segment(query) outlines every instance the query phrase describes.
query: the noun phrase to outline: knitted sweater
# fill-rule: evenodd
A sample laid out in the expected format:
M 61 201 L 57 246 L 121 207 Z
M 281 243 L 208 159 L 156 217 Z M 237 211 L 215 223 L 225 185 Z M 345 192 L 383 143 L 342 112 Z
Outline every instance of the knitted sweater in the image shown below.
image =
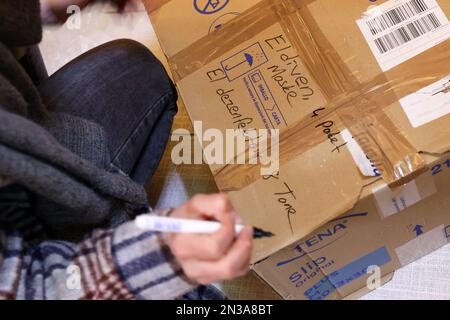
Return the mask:
M 156 234 L 139 230 L 132 221 L 124 223 L 147 206 L 145 190 L 120 172 L 109 172 L 104 169 L 108 156 L 105 138 L 102 128 L 91 122 L 64 114 L 52 114 L 43 105 L 37 89 L 12 53 L 14 48 L 37 44 L 41 39 L 42 32 L 38 0 L 1 0 L 0 6 L 0 177 L 4 180 L 13 180 L 15 184 L 0 189 L 0 297 L 14 299 L 145 298 L 173 299 L 191 290 L 194 286 L 185 277 L 166 244 Z M 75 138 L 68 129 L 76 125 L 81 136 Z M 97 230 L 85 236 L 94 226 Z

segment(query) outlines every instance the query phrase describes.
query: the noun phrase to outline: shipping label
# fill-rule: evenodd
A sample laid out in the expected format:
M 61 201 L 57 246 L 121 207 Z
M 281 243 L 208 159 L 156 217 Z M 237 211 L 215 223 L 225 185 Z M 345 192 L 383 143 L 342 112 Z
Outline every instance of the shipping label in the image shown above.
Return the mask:
M 448 19 L 440 7 L 436 0 L 392 0 L 377 6 L 372 7 L 364 13 L 361 19 L 357 20 L 358 25 L 381 68 L 385 72 L 427 50 L 450 38 L 450 24 Z

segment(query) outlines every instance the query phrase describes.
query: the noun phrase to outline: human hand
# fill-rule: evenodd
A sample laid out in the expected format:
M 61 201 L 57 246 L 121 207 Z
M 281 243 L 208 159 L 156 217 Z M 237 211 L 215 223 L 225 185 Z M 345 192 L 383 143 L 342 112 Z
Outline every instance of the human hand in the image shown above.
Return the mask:
M 182 234 L 164 234 L 172 252 L 179 262 L 186 276 L 197 283 L 205 285 L 215 282 L 232 279 L 244 275 L 249 271 L 249 267 L 252 249 L 253 233 L 252 227 L 248 226 L 243 229 L 239 235 L 235 235 L 235 224 L 241 222 L 229 199 L 225 194 L 215 194 L 213 195 L 198 195 L 194 197 L 179 208 L 172 211 L 170 217 L 194 219 L 215 220 L 221 223 L 222 227 L 217 233 L 210 235 Z

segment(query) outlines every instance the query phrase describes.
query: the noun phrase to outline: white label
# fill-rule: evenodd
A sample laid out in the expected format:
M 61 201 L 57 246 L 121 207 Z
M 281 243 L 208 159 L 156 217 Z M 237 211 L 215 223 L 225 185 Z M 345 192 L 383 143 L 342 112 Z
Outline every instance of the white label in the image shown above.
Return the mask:
M 390 189 L 388 185 L 384 184 L 381 185 L 372 189 L 372 192 L 376 201 L 376 204 L 381 215 L 385 218 L 398 213 L 419 202 L 423 199 L 436 193 L 437 189 L 431 174 L 426 173 L 414 180 L 394 190 Z
M 380 212 L 385 218 L 400 212 L 420 201 L 421 197 L 416 184 L 413 180 L 402 187 L 398 192 L 394 192 L 386 185 L 382 185 L 378 187 L 373 189 L 372 191 L 376 200 L 377 206 Z
M 416 238 L 399 247 L 395 250 L 401 265 L 404 266 L 430 253 L 447 244 L 448 242 L 445 236 L 444 226 L 441 225 L 434 229 L 424 233 L 421 229 L 425 227 L 419 224 L 412 227 L 410 231 L 415 234 Z
M 414 128 L 419 127 L 446 115 L 450 113 L 450 75 L 435 83 L 401 99 L 400 103 L 409 120 Z
M 450 24 L 448 19 L 440 7 L 436 0 L 390 0 L 378 6 L 373 7 L 364 13 L 362 18 L 356 21 L 368 43 L 382 70 L 386 71 L 402 63 L 450 38 Z
M 354 138 L 352 136 L 348 129 L 341 130 L 341 135 L 343 139 L 346 143 L 346 145 L 351 154 L 353 159 L 364 176 L 370 176 L 368 177 L 376 176 L 380 176 L 379 172 L 374 165 L 366 155 Z

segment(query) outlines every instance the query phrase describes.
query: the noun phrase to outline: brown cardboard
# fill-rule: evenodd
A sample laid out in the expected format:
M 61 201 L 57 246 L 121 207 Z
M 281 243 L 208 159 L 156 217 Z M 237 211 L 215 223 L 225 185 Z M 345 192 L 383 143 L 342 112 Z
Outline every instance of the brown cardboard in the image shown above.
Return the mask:
M 382 219 L 371 191 L 375 185 L 365 188 L 361 199 L 354 208 L 337 219 L 325 225 L 301 240 L 279 251 L 275 254 L 255 265 L 256 272 L 275 289 L 284 299 L 306 299 L 305 292 L 320 280 L 366 255 L 380 248 L 386 248 L 389 254 L 389 261 L 381 267 L 383 275 L 390 273 L 402 266 L 397 258 L 396 249 L 412 240 L 417 238 L 414 228 L 417 224 L 424 226 L 424 233 L 441 226 L 442 238 L 450 239 L 450 217 L 449 212 L 450 200 L 446 191 L 450 186 L 450 169 L 446 169 L 432 176 L 432 181 L 436 184 L 437 192 L 414 205 L 388 218 Z M 366 280 L 371 275 L 365 275 L 338 289 L 325 298 L 342 298 L 366 286 Z M 277 267 L 277 263 L 290 260 L 302 255 L 306 256 Z M 440 164 L 450 157 L 448 154 L 446 158 L 439 159 L 431 165 Z M 302 284 L 300 283 L 307 277 L 311 277 Z M 425 174 L 431 176 L 431 171 Z M 300 252 L 295 248 L 302 248 Z M 422 255 L 429 253 L 424 251 Z M 372 263 L 377 264 L 375 259 Z
M 349 128 L 364 150 L 382 173 L 384 179 L 390 183 L 404 183 L 416 173 L 423 169 L 423 162 L 409 143 L 383 113 L 385 107 L 395 102 L 401 97 L 446 76 L 450 70 L 445 62 L 448 55 L 448 41 L 435 46 L 386 73 L 379 72 L 373 80 L 354 86 L 354 78 L 342 60 L 336 55 L 328 42 L 321 40 L 321 33 L 315 34 L 313 39 L 305 44 L 305 39 L 312 37 L 310 25 L 305 27 L 305 14 L 295 8 L 283 9 L 282 13 L 278 12 L 278 4 L 292 3 L 292 1 L 268 1 L 262 1 L 233 20 L 224 28 L 218 32 L 212 33 L 173 56 L 169 57 L 176 78 L 180 83 L 188 77 L 192 83 L 197 83 L 198 79 L 192 80 L 195 75 L 199 75 L 202 71 L 207 73 L 209 83 L 222 80 L 224 74 L 220 74 L 220 63 L 228 63 L 231 59 L 219 60 L 225 57 L 233 57 L 232 52 L 238 52 L 236 48 L 249 49 L 242 46 L 253 40 L 260 44 L 265 44 L 286 60 L 285 64 L 291 63 L 313 71 L 312 75 L 320 85 L 320 91 L 312 90 L 313 79 L 301 78 L 308 84 L 299 86 L 302 92 L 288 92 L 304 100 L 309 100 L 313 92 L 327 99 L 326 110 L 327 114 L 335 110 Z M 241 189 L 243 181 L 249 184 L 255 180 L 255 175 L 246 168 L 241 167 L 231 169 L 238 172 L 225 172 L 226 176 L 240 177 L 245 169 L 245 177 L 235 184 Z M 304 125 L 305 117 L 301 117 L 298 123 L 291 124 L 287 131 L 294 141 L 298 141 L 298 135 L 302 136 L 306 129 L 311 134 L 312 128 L 297 129 Z M 298 58 L 301 62 L 291 61 L 292 56 L 285 53 L 282 47 L 284 43 L 291 44 L 299 53 Z M 277 25 L 285 33 L 271 38 L 263 37 L 263 32 Z M 292 82 L 300 78 L 292 75 L 291 69 L 291 76 L 284 74 L 279 82 L 284 82 L 287 75 Z M 270 53 L 263 56 L 274 62 L 276 66 L 282 67 Z M 221 186 L 222 177 L 218 176 L 217 181 L 224 190 L 230 189 L 227 185 Z M 317 144 L 317 140 L 303 147 L 307 149 Z M 300 107 L 304 101 L 288 102 Z M 398 171 L 408 169 L 406 174 L 398 176 Z M 339 89 L 330 89 L 336 81 Z M 414 159 L 412 169 L 407 161 Z M 305 151 L 302 147 L 294 156 Z M 332 1 L 322 1 L 329 5 Z M 207 66 L 214 68 L 205 71 Z M 349 19 L 346 15 L 341 19 Z M 308 72 L 300 72 L 302 76 Z M 390 72 L 390 78 L 385 77 Z M 301 37 L 302 43 L 297 42 Z M 297 74 L 298 68 L 293 72 Z M 290 153 L 288 159 L 293 157 Z
M 222 5 L 220 2 L 216 8 L 212 7 L 207 0 L 190 1 L 176 0 L 165 0 L 153 1 L 149 0 L 144 2 L 149 13 L 154 27 L 163 50 L 167 56 L 171 57 L 181 50 L 186 48 L 206 35 L 217 29 L 222 25 L 232 20 L 242 12 L 256 4 L 261 0 L 233 1 L 229 2 L 221 9 Z M 202 13 L 198 11 L 203 11 L 208 13 Z M 194 7 L 193 2 L 198 8 Z
M 450 225 L 446 214 L 450 207 L 445 191 L 450 183 L 450 170 L 445 170 L 446 151 L 450 150 L 450 115 L 445 116 L 417 128 L 413 128 L 398 100 L 450 74 L 449 39 L 385 72 L 381 70 L 355 22 L 372 3 L 356 0 L 344 2 L 335 0 L 297 1 L 229 1 L 220 11 L 202 15 L 189 1 L 171 0 L 149 10 L 153 25 L 168 59 L 179 90 L 192 121 L 201 120 L 204 128 L 253 130 L 263 128 L 281 129 L 281 168 L 279 173 L 264 177 L 258 175 L 259 166 L 210 165 L 219 188 L 228 191 L 236 208 L 248 223 L 274 232 L 277 237 L 255 241 L 254 270 L 285 298 L 305 299 L 304 288 L 314 285 L 314 281 L 344 267 L 376 250 L 385 247 L 390 260 L 382 268 L 382 276 L 402 267 L 395 248 L 403 248 L 398 252 L 403 262 L 415 259 L 442 244 L 421 247 L 421 252 L 408 258 L 408 247 L 401 247 L 414 239 L 414 225 L 423 225 L 424 234 L 437 227 Z M 419 161 L 403 182 L 415 179 L 422 201 L 395 215 L 382 217 L 373 201 L 372 188 L 383 183 L 379 178 L 362 176 L 339 133 L 346 128 L 354 135 L 362 133 L 371 137 L 369 146 L 361 145 L 365 152 L 375 145 L 386 157 L 391 167 L 410 154 Z M 369 214 L 351 220 L 351 230 L 335 244 L 304 256 L 305 265 L 314 266 L 319 252 L 332 257 L 333 263 L 298 289 L 292 286 L 289 276 L 298 265 L 297 261 L 286 267 L 274 267 L 274 262 L 292 255 L 292 250 L 299 241 L 327 227 L 329 221 L 356 212 Z M 340 286 L 324 298 L 343 298 L 365 287 L 366 276 L 362 276 L 344 286 Z M 438 192 L 424 196 L 420 193 L 430 182 L 423 182 L 423 176 L 430 176 L 430 171 L 423 173 L 422 166 L 432 168 L 439 164 L 442 170 L 432 178 Z M 251 52 L 254 58 L 252 68 L 225 70 L 240 63 L 238 54 L 245 50 Z M 229 15 L 219 31 L 209 32 L 214 20 L 230 12 L 240 12 L 239 16 Z M 450 18 L 450 2 L 440 0 L 439 5 Z M 296 79 L 302 84 L 288 90 L 280 83 L 286 81 L 291 85 Z M 324 123 L 331 124 L 332 135 L 324 133 Z M 277 74 L 278 69 L 287 69 L 285 73 Z M 425 245 L 413 242 L 416 247 Z

